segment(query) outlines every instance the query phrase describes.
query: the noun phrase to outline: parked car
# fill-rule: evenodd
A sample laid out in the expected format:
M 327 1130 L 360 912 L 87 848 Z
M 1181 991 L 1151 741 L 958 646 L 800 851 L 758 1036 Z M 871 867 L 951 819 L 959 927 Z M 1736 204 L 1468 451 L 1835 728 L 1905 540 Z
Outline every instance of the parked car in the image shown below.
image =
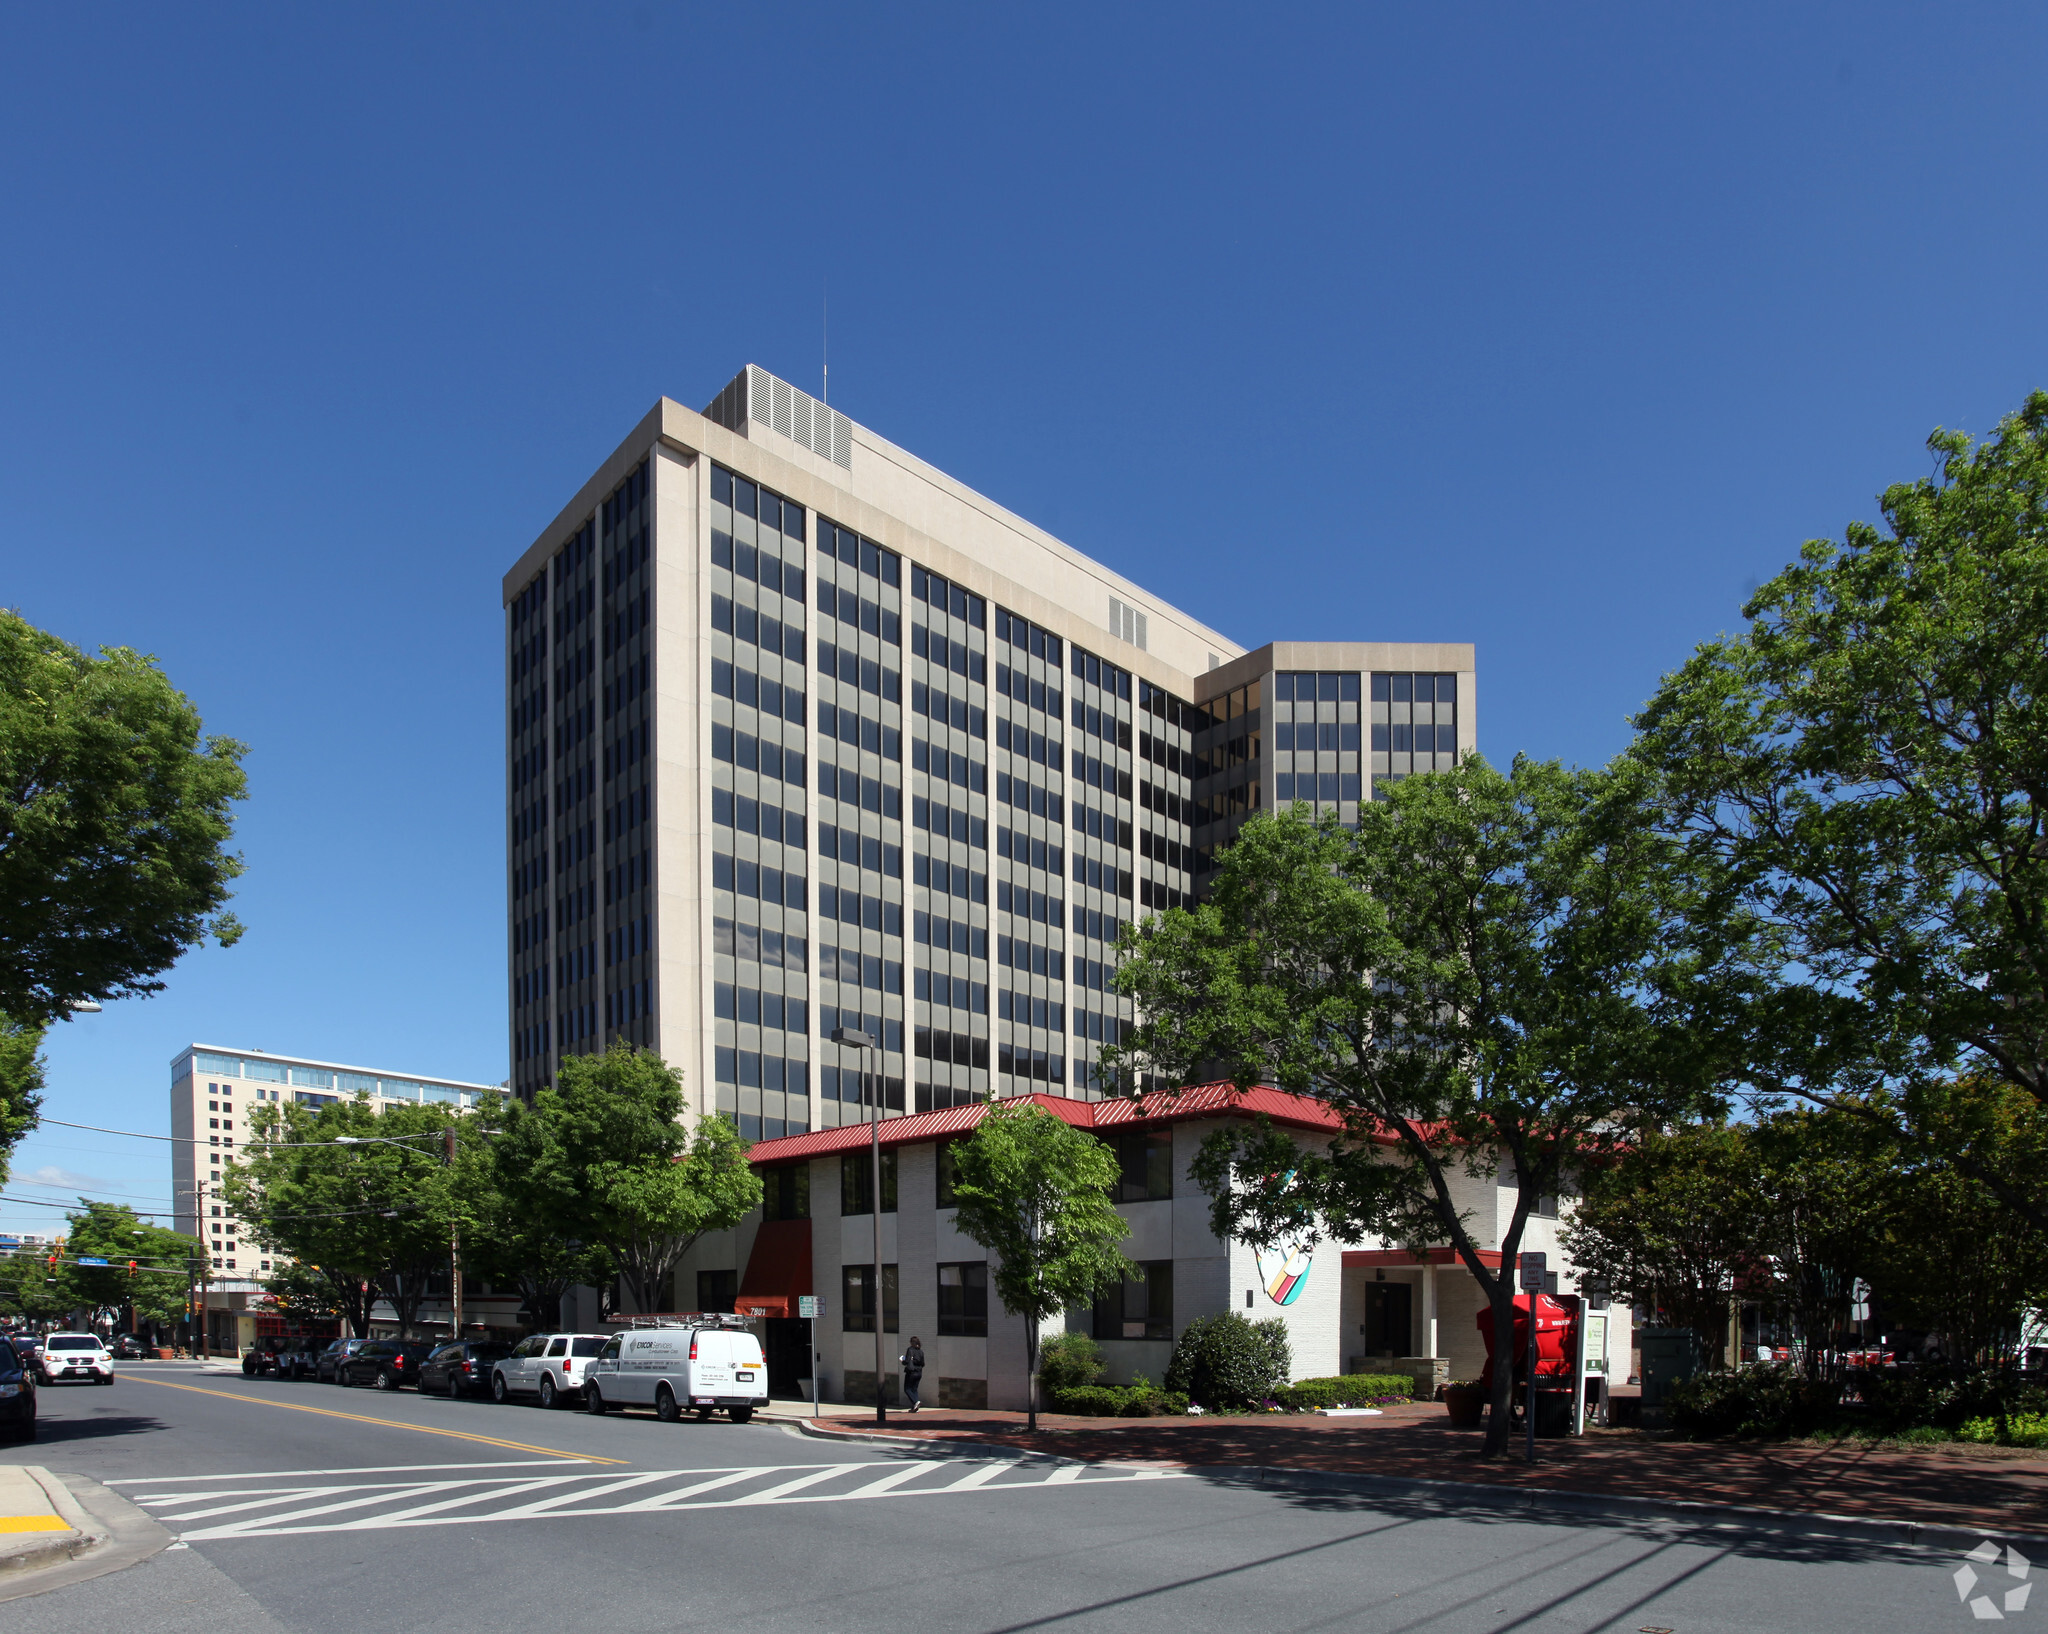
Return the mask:
M 36 1433 L 37 1399 L 34 1371 L 24 1360 L 17 1345 L 0 1338 L 0 1432 L 17 1441 L 32 1441 Z
M 393 1390 L 409 1384 L 416 1384 L 421 1364 L 434 1347 L 431 1342 L 415 1341 L 371 1340 L 363 1345 L 338 1365 L 338 1382 L 345 1386 L 367 1385 L 378 1390 Z
M 256 1340 L 244 1354 L 241 1361 L 242 1372 L 246 1376 L 274 1375 L 279 1372 L 279 1356 L 287 1342 L 282 1336 L 266 1336 Z
M 46 1336 L 42 1350 L 41 1369 L 44 1382 L 86 1382 L 109 1385 L 114 1382 L 114 1359 L 96 1335 L 82 1333 L 59 1333 Z
M 130 1333 L 125 1333 L 116 1337 L 111 1351 L 117 1360 L 137 1360 L 155 1356 L 155 1349 L 142 1336 Z
M 490 1388 L 491 1365 L 510 1355 L 513 1346 L 501 1341 L 467 1340 L 442 1345 L 431 1352 L 421 1366 L 416 1387 L 423 1393 L 439 1393 L 454 1397 Z
M 33 1333 L 24 1332 L 11 1335 L 10 1341 L 19 1358 L 32 1374 L 39 1375 L 41 1366 L 41 1338 Z
M 319 1382 L 340 1383 L 339 1370 L 342 1362 L 351 1357 L 368 1341 L 363 1339 L 337 1338 L 318 1354 L 315 1360 L 314 1375 Z
M 493 1364 L 491 1383 L 493 1399 L 502 1404 L 516 1397 L 534 1396 L 541 1407 L 550 1409 L 580 1396 L 583 1374 L 604 1348 L 610 1336 L 597 1334 L 542 1334 L 520 1341 L 507 1356 Z
M 277 1353 L 277 1372 L 280 1377 L 294 1379 L 318 1377 L 319 1360 L 328 1342 L 318 1337 L 295 1336 L 286 1340 L 283 1348 Z
M 701 1423 L 723 1408 L 735 1423 L 748 1423 L 756 1407 L 765 1407 L 769 1400 L 765 1361 L 758 1338 L 742 1326 L 714 1325 L 634 1329 L 609 1339 L 584 1379 L 584 1406 L 596 1415 L 615 1407 L 650 1406 L 663 1422 L 675 1422 L 685 1410 L 693 1410 Z

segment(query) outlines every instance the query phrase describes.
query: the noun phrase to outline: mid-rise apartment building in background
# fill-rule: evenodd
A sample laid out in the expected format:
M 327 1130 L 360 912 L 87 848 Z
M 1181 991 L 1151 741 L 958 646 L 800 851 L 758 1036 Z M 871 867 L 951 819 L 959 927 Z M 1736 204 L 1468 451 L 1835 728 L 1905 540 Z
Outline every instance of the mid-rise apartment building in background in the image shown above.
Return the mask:
M 233 1313 L 246 1311 L 250 1296 L 260 1294 L 263 1279 L 280 1266 L 246 1234 L 245 1225 L 223 1201 L 221 1175 L 248 1144 L 251 1114 L 264 1104 L 324 1105 L 360 1097 L 378 1110 L 393 1104 L 433 1103 L 464 1111 L 495 1103 L 509 1093 L 505 1087 L 405 1074 L 267 1052 L 193 1043 L 178 1053 L 171 1065 L 172 1170 L 174 1229 L 208 1243 L 206 1262 L 201 1268 L 209 1309 L 209 1336 L 217 1349 L 234 1350 L 254 1334 L 239 1334 Z
M 1440 641 L 1271 642 L 1250 651 L 785 382 L 748 366 L 701 415 L 662 398 L 505 576 L 510 1044 L 514 1091 L 527 1095 L 553 1080 L 560 1058 L 622 1039 L 657 1049 L 683 1070 L 695 1108 L 733 1113 L 747 1137 L 773 1139 L 862 1119 L 859 1053 L 829 1041 L 836 1026 L 858 1027 L 880 1042 L 881 1101 L 894 1114 L 1032 1092 L 1097 1097 L 1099 1052 L 1132 1018 L 1107 984 L 1116 933 L 1138 916 L 1201 898 L 1219 850 L 1254 812 L 1299 800 L 1350 821 L 1377 781 L 1445 766 L 1474 744 L 1474 649 Z M 1285 571 L 1285 543 L 1264 541 L 1266 569 Z

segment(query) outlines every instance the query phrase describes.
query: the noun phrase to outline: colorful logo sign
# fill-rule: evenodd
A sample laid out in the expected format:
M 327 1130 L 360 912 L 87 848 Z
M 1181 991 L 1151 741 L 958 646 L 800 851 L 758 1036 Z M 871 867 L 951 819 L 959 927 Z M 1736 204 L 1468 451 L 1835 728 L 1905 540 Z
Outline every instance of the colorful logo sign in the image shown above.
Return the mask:
M 1259 1274 L 1269 1298 L 1276 1304 L 1284 1307 L 1293 1304 L 1301 1294 L 1312 1265 L 1312 1253 L 1306 1245 L 1288 1249 L 1262 1251 L 1256 1256 Z

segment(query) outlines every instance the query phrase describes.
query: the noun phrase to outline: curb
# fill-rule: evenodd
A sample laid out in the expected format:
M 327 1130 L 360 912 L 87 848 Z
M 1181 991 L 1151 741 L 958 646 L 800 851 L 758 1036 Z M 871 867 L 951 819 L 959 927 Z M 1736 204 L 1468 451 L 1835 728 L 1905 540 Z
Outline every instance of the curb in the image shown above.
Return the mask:
M 22 1574 L 78 1558 L 106 1541 L 106 1532 L 88 1516 L 62 1482 L 41 1466 L 24 1465 L 19 1468 L 41 1489 L 59 1518 L 72 1530 L 67 1534 L 51 1535 L 0 1552 L 0 1574 Z
M 1259 1465 L 1181 1465 L 1192 1474 L 1222 1482 L 1276 1490 L 1349 1492 L 1370 1496 L 1422 1498 L 1463 1505 L 1623 1519 L 1657 1519 L 1754 1531 L 1793 1532 L 1897 1546 L 1970 1548 L 1985 1540 L 2042 1547 L 2048 1534 L 1687 1500 L 1584 1493 L 1567 1489 L 1332 1472 Z M 810 1420 L 797 1420 L 798 1431 L 818 1438 L 941 1454 L 1086 1463 L 1118 1460 L 1089 1460 L 997 1444 L 939 1440 L 811 1427 Z
M 117 1571 L 149 1559 L 174 1541 L 171 1532 L 142 1510 L 86 1476 L 72 1474 L 59 1477 L 40 1467 L 28 1467 L 28 1472 L 44 1488 L 60 1516 L 79 1530 L 79 1537 L 59 1544 L 36 1560 L 15 1562 L 0 1578 L 0 1602 L 38 1594 Z

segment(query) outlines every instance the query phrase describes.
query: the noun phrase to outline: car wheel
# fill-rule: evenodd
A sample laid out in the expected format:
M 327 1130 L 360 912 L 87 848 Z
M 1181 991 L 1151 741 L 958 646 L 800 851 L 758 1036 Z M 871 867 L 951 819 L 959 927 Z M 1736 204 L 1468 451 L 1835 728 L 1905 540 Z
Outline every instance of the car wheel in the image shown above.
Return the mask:
M 746 1407 L 734 1407 L 729 1410 L 731 1421 L 736 1424 L 747 1424 L 753 1415 L 753 1409 L 750 1405 Z
M 245 1361 L 242 1365 L 241 1370 L 245 1376 L 253 1377 L 257 1370 L 253 1362 L 249 1361 Z
M 696 1410 L 696 1421 L 701 1424 L 710 1422 L 716 1409 L 708 1407 L 701 1407 Z
M 448 1375 L 445 1393 L 450 1400 L 459 1399 L 462 1394 L 462 1390 L 459 1375 L 451 1368 Z
M 395 1381 L 388 1370 L 380 1369 L 373 1375 L 372 1384 L 374 1389 L 387 1392 L 396 1388 Z
M 544 1375 L 540 1383 L 538 1393 L 538 1403 L 541 1408 L 551 1410 L 559 1405 L 559 1397 L 552 1377 Z
M 591 1416 L 604 1416 L 607 1406 L 597 1386 L 587 1382 L 584 1388 L 584 1408 Z
M 673 1424 L 678 1421 L 681 1415 L 675 1396 L 668 1385 L 664 1384 L 658 1387 L 655 1402 L 655 1415 L 660 1422 Z
M 494 1402 L 502 1405 L 509 1402 L 509 1392 L 503 1373 L 493 1373 L 491 1389 Z
M 336 1375 L 336 1383 L 344 1388 L 354 1388 L 354 1380 L 352 1370 L 345 1368 L 338 1368 Z
M 115 1382 L 114 1375 L 110 1373 L 98 1380 L 101 1385 L 112 1386 Z

